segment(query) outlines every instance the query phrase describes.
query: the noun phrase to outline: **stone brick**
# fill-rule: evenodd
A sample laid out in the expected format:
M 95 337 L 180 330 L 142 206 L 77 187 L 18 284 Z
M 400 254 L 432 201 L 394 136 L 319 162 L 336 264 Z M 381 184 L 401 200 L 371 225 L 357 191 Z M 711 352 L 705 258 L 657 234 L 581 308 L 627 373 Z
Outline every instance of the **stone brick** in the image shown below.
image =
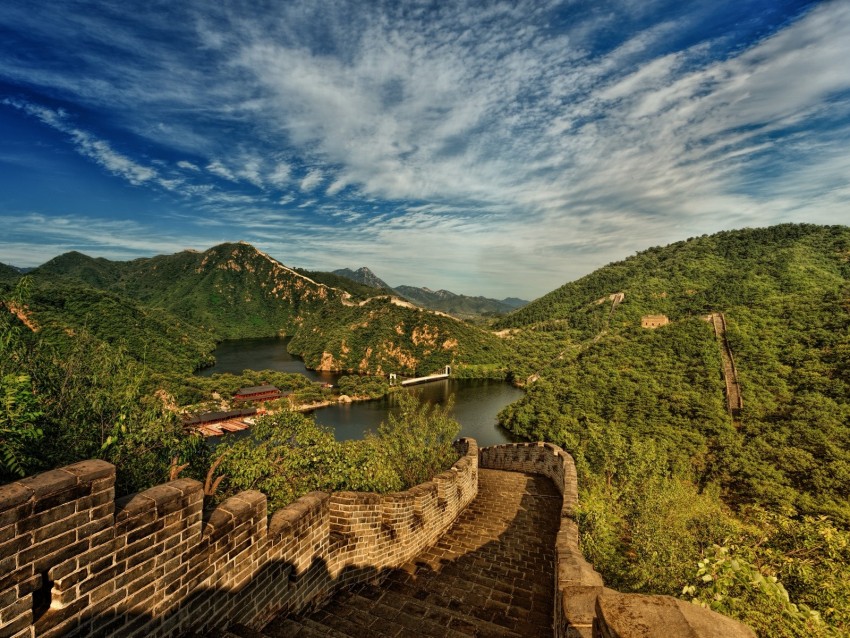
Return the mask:
M 62 469 L 76 476 L 79 482 L 92 482 L 98 479 L 112 479 L 114 482 L 115 474 L 115 467 L 110 463 L 100 460 L 86 460 L 65 467 Z

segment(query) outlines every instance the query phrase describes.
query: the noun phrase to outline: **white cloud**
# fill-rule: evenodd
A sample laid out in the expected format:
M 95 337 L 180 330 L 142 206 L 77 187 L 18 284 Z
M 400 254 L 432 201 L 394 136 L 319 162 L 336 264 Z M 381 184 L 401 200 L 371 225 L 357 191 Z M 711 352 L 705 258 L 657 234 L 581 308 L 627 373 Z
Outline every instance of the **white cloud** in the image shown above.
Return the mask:
M 305 192 L 314 190 L 324 179 L 324 174 L 322 170 L 318 169 L 310 169 L 300 183 L 300 189 Z
M 155 178 L 158 174 L 155 169 L 138 163 L 127 156 L 114 150 L 107 141 L 100 139 L 88 132 L 73 125 L 65 112 L 61 110 L 55 110 L 27 102 L 8 98 L 3 100 L 3 104 L 21 110 L 38 119 L 52 128 L 68 135 L 72 141 L 78 153 L 94 161 L 111 173 L 125 179 L 133 185 L 139 185 Z
M 267 229 L 277 219 L 259 211 L 293 204 L 297 199 L 283 188 L 312 197 L 294 208 L 303 224 L 287 219 L 288 238 L 304 248 L 304 258 L 334 235 L 333 255 L 346 262 L 344 251 L 401 275 L 431 269 L 445 280 L 427 285 L 450 288 L 464 277 L 488 277 L 492 294 L 507 282 L 542 293 L 595 267 L 644 247 L 725 228 L 793 221 L 846 222 L 850 173 L 846 150 L 850 140 L 850 4 L 821 2 L 762 41 L 740 40 L 733 17 L 724 36 L 674 50 L 671 44 L 699 33 L 701 14 L 715 9 L 696 5 L 671 22 L 650 2 L 575 5 L 570 20 L 554 21 L 551 2 L 443 3 L 438 13 L 416 7 L 318 1 L 282 3 L 260 15 L 205 3 L 180 4 L 196 30 L 174 31 L 167 17 L 143 10 L 137 18 L 158 33 L 174 35 L 176 45 L 146 52 L 145 37 L 96 16 L 70 16 L 70 26 L 49 15 L 43 25 L 17 8 L 4 9 L 21 32 L 31 28 L 51 43 L 63 33 L 84 32 L 101 45 L 67 53 L 87 73 L 64 78 L 50 68 L 31 68 L 21 55 L 0 59 L 0 77 L 65 93 L 96 110 L 104 105 L 131 131 L 199 161 L 176 163 L 183 172 L 171 175 L 129 155 L 123 146 L 76 129 L 65 112 L 27 105 L 26 112 L 69 135 L 78 151 L 130 183 L 174 190 L 200 202 L 204 215 L 235 225 L 253 215 Z M 321 209 L 323 197 L 338 199 L 343 218 Z M 229 183 L 200 184 L 198 166 Z M 647 28 L 628 30 L 621 23 L 638 14 Z M 98 51 L 110 49 L 124 53 L 108 65 Z M 334 236 L 339 218 L 347 222 L 344 242 Z
M 278 162 L 267 178 L 269 183 L 277 187 L 282 187 L 289 183 L 290 179 L 291 169 L 290 165 L 285 162 Z
M 232 170 L 227 167 L 219 160 L 213 160 L 206 166 L 206 170 L 215 175 L 223 179 L 234 182 L 238 179 Z

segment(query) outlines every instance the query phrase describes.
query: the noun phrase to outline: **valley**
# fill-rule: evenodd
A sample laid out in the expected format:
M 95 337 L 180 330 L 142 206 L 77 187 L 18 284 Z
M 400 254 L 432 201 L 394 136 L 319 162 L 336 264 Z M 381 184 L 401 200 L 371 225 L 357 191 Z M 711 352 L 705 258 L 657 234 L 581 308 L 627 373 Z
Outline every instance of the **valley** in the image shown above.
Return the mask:
M 171 466 L 203 480 L 216 460 L 199 439 L 183 431 L 184 414 L 220 409 L 240 388 L 272 384 L 287 395 L 266 405 L 274 414 L 220 450 L 223 495 L 240 488 L 263 488 L 277 505 L 311 489 L 397 490 L 400 473 L 380 461 L 394 442 L 405 438 L 403 423 L 434 423 L 443 438 L 457 436 L 455 420 L 443 410 L 449 395 L 498 389 L 490 403 L 503 431 L 488 416 L 493 439 L 548 440 L 570 452 L 576 460 L 581 490 L 578 517 L 584 554 L 612 585 L 622 590 L 689 596 L 762 629 L 765 635 L 840 635 L 850 622 L 850 229 L 842 226 L 785 225 L 725 232 L 655 247 L 599 269 L 499 317 L 477 309 L 473 318 L 419 307 L 414 301 L 401 301 L 398 293 L 348 279 L 340 274 L 292 269 L 242 242 L 119 263 L 69 252 L 32 271 L 1 268 L 4 477 L 98 456 L 128 469 L 119 488 L 125 493 L 162 481 Z M 212 367 L 216 348 L 240 343 L 231 339 L 288 339 L 258 367 L 272 370 L 242 370 L 237 363 L 223 375 Z M 451 366 L 452 378 L 433 385 L 436 397 L 417 408 L 391 389 L 388 376 L 425 376 Z M 334 404 L 309 418 L 283 407 L 329 401 Z M 377 402 L 339 403 L 335 393 L 378 398 Z M 376 436 L 361 438 L 366 425 L 344 425 L 368 421 Z M 298 473 L 298 484 L 283 485 L 281 477 Z M 339 435 L 340 428 L 360 428 L 355 436 Z

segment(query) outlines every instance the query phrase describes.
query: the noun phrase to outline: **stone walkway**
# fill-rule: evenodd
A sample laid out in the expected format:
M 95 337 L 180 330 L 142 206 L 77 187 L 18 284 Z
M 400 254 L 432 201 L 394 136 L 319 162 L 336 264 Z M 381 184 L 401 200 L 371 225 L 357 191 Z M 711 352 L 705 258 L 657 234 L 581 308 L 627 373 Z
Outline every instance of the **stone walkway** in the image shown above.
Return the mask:
M 554 542 L 558 527 L 561 502 L 560 495 L 548 478 L 527 474 L 481 469 L 479 473 L 479 495 L 437 544 L 403 567 L 392 571 L 380 586 L 364 584 L 339 593 L 320 610 L 297 616 L 275 619 L 261 633 L 274 638 L 427 636 L 432 637 L 520 637 L 551 636 L 554 587 Z

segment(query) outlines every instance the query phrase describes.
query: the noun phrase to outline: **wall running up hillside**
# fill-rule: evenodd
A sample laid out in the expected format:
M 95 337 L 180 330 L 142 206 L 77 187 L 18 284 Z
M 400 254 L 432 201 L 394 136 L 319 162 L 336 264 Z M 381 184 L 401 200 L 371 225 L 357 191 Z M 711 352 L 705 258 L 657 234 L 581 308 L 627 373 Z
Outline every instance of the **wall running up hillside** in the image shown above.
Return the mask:
M 0 487 L 0 636 L 11 638 L 38 636 L 175 636 L 238 622 L 257 629 L 279 612 L 296 612 L 324 598 L 343 585 L 378 577 L 383 569 L 401 565 L 435 542 L 477 494 L 477 446 L 472 439 L 462 439 L 456 444 L 461 457 L 450 470 L 405 492 L 385 495 L 347 492 L 333 493 L 313 492 L 268 517 L 265 496 L 255 491 L 241 492 L 208 513 L 203 511 L 203 487 L 195 480 L 181 479 L 114 501 L 115 467 L 102 461 L 86 461 Z

